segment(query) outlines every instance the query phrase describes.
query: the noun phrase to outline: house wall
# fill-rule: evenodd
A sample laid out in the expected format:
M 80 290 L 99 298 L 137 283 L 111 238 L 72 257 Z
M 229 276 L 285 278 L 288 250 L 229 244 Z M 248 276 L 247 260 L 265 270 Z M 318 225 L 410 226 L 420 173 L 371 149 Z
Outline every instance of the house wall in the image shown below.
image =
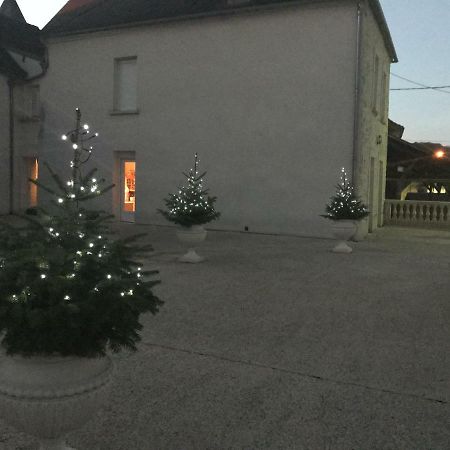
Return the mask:
M 1 192 L 0 199 L 0 214 L 7 214 L 9 211 L 9 88 L 7 78 L 0 74 L 0 188 Z
M 371 212 L 370 217 L 361 223 L 360 236 L 364 235 L 368 231 L 373 231 L 383 224 L 383 208 L 385 193 L 385 185 L 387 157 L 388 125 L 390 57 L 385 45 L 379 26 L 367 2 L 363 2 L 361 12 L 361 57 L 359 77 L 359 106 L 358 123 L 359 129 L 353 176 L 357 194 L 368 206 Z M 374 107 L 374 83 L 377 83 L 377 101 L 378 107 Z M 375 72 L 375 57 L 379 58 L 379 73 L 377 78 Z M 386 84 L 383 89 L 382 82 L 383 73 L 386 78 Z
M 220 221 L 210 224 L 210 228 L 242 230 L 247 226 L 250 231 L 329 236 L 329 224 L 320 215 L 333 192 L 342 166 L 352 168 L 356 45 L 356 2 L 346 2 L 286 7 L 271 11 L 191 20 L 55 39 L 48 42 L 50 66 L 46 76 L 41 81 L 41 97 L 46 117 L 39 158 L 67 170 L 71 155 L 70 147 L 58 140 L 61 134 L 73 125 L 75 107 L 81 107 L 84 120 L 101 133 L 92 162 L 107 179 L 114 179 L 115 152 L 135 152 L 137 164 L 137 223 L 166 224 L 155 209 L 163 207 L 163 199 L 185 180 L 181 173 L 192 165 L 195 151 L 200 155 L 200 169 L 208 172 L 205 180 L 211 194 L 218 197 L 217 208 L 222 214 Z M 138 56 L 139 115 L 112 115 L 114 58 Z M 110 209 L 114 198 L 113 192 L 101 200 L 105 208 Z

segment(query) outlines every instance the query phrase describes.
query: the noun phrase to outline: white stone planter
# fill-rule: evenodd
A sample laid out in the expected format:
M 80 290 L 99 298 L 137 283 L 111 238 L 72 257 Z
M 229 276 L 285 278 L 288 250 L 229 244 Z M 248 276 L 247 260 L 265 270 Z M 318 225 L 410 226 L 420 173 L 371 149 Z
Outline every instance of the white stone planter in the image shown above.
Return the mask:
M 332 222 L 332 231 L 335 238 L 339 241 L 332 251 L 336 253 L 351 253 L 352 249 L 347 242 L 353 237 L 356 232 L 357 228 L 357 222 L 350 220 L 336 220 Z
M 0 415 L 5 422 L 19 430 L 35 437 L 40 441 L 40 450 L 65 450 L 70 449 L 65 443 L 64 437 L 68 432 L 78 429 L 92 417 L 108 398 L 112 378 L 113 366 L 110 357 L 96 358 L 56 357 L 32 357 L 28 358 L 4 356 L 3 352 L 0 356 Z
M 200 225 L 193 225 L 190 227 L 181 227 L 177 230 L 176 234 L 178 238 L 182 243 L 187 245 L 188 249 L 187 253 L 182 256 L 178 259 L 180 262 L 195 263 L 203 262 L 205 258 L 201 256 L 196 253 L 195 248 L 199 244 L 204 241 L 207 235 L 207 231 Z

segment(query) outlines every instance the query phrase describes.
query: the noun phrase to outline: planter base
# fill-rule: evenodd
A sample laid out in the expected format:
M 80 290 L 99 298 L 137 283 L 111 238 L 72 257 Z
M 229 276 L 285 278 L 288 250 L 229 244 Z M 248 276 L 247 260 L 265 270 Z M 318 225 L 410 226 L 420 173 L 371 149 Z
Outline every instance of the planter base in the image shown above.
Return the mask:
M 332 250 L 332 252 L 337 253 L 344 253 L 349 254 L 347 253 L 352 253 L 353 249 L 344 241 L 340 241 Z
M 178 259 L 179 262 L 192 263 L 198 263 L 202 262 L 206 259 L 196 253 L 195 249 L 189 249 L 187 253 L 180 257 Z
M 40 440 L 40 443 L 39 450 L 76 450 L 76 449 L 67 445 L 64 439 L 54 439 L 50 440 Z

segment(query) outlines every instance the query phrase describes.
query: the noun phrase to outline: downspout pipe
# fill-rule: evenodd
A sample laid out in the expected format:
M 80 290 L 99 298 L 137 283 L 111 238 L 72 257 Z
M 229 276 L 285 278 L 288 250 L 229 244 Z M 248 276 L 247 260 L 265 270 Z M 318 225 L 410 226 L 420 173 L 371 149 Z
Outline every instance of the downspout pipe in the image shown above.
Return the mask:
M 15 141 L 14 136 L 15 132 L 14 111 L 15 102 L 14 101 L 14 83 L 12 79 L 8 80 L 9 94 L 9 214 L 14 214 L 14 193 L 15 173 L 14 168 L 15 146 Z
M 362 32 L 362 28 L 361 24 L 362 20 L 362 8 L 361 1 L 358 1 L 357 6 L 357 21 L 356 44 L 356 62 L 355 81 L 354 104 L 354 122 L 353 145 L 352 172 L 352 179 L 357 191 L 358 191 L 359 180 L 357 179 L 357 175 L 359 167 L 360 140 L 359 136 L 361 103 L 360 92 L 361 83 L 360 82 L 360 76 L 362 65 L 361 54 Z

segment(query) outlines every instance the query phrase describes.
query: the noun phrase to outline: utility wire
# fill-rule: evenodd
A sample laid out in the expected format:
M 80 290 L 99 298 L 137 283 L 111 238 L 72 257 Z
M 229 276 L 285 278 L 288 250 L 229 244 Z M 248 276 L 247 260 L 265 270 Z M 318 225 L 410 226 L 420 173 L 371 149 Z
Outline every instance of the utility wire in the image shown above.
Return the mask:
M 439 90 L 445 88 L 450 88 L 450 85 L 446 85 L 448 86 L 436 86 L 424 87 L 406 88 L 392 88 L 389 90 L 394 91 L 399 91 L 418 90 Z
M 447 88 L 450 87 L 450 86 L 429 86 L 412 80 L 402 76 L 396 74 L 391 72 L 391 76 L 398 78 L 418 86 L 421 88 L 405 88 L 389 89 L 392 90 L 408 90 L 419 89 L 436 90 L 434 91 L 450 94 L 450 91 L 443 90 L 443 88 Z

